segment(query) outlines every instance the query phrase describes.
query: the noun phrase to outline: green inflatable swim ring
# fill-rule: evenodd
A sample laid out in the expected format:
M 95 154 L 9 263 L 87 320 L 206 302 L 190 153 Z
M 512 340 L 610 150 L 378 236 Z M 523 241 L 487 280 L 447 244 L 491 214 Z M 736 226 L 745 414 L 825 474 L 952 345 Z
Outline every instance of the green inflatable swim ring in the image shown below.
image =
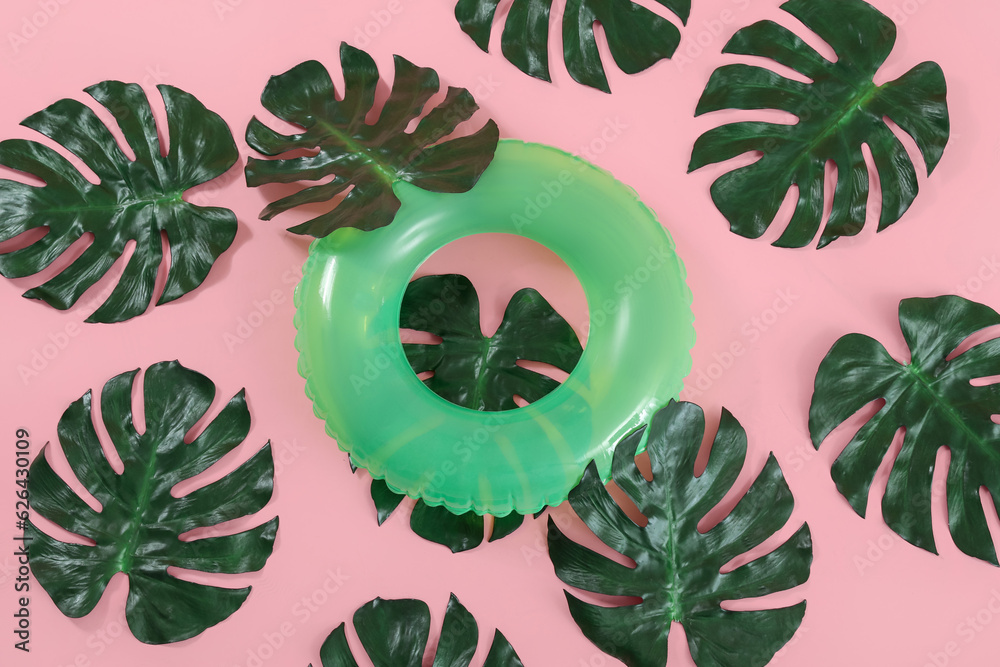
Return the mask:
M 395 491 L 453 511 L 504 516 L 513 511 L 526 514 L 564 502 L 592 459 L 605 480 L 609 477 L 614 444 L 679 393 L 691 366 L 690 349 L 694 342 L 693 319 L 684 268 L 670 237 L 635 192 L 592 164 L 548 146 L 505 140 L 500 142 L 494 160 L 471 191 L 461 194 L 436 195 L 401 181 L 393 187 L 402 204 L 392 224 L 369 232 L 346 227 L 312 243 L 295 296 L 299 368 L 316 413 L 352 460 Z M 526 407 L 500 412 L 481 412 L 454 405 L 426 388 L 408 364 L 400 341 L 399 320 L 402 297 L 416 270 L 436 251 L 456 239 L 483 233 L 510 233 L 533 240 L 555 252 L 576 275 L 586 295 L 590 317 L 589 338 L 581 360 L 563 385 Z

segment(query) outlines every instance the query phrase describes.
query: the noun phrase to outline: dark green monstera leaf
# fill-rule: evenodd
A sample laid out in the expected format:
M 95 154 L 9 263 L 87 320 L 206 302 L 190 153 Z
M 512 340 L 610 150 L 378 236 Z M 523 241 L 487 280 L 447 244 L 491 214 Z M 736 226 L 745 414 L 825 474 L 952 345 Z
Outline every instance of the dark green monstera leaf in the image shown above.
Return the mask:
M 533 289 L 521 290 L 512 298 L 502 323 L 492 338 L 485 338 L 481 333 L 479 302 L 475 288 L 465 275 L 450 274 L 426 276 L 413 281 L 408 287 L 401 306 L 400 327 L 435 333 L 443 338 L 441 345 L 404 344 L 404 349 L 415 372 L 435 371 L 435 376 L 425 381 L 432 390 L 463 407 L 480 410 L 515 409 L 514 393 L 528 400 L 537 400 L 559 385 L 555 380 L 517 366 L 518 359 L 548 362 L 570 372 L 582 354 L 582 348 L 571 326 Z M 417 499 L 410 514 L 410 525 L 413 531 L 425 539 L 446 546 L 456 553 L 474 548 L 483 543 L 487 518 L 472 512 L 456 514 L 444 507 L 431 506 Z M 399 506 L 406 496 L 394 492 L 382 480 L 372 480 L 371 493 L 380 526 Z M 523 524 L 524 515 L 513 512 L 503 517 L 491 517 L 489 536 L 491 542 L 508 536 Z
M 792 537 L 769 553 L 723 574 L 722 568 L 734 558 L 760 545 L 788 522 L 794 501 L 776 460 L 772 454 L 758 477 L 730 514 L 708 532 L 699 532 L 698 524 L 727 494 L 743 468 L 747 446 L 746 433 L 737 421 L 724 409 L 704 474 L 694 477 L 695 464 L 705 431 L 704 413 L 694 404 L 672 402 L 655 414 L 646 434 L 642 428 L 623 438 L 614 452 L 612 479 L 649 521 L 641 528 L 611 499 L 593 463 L 588 468 L 581 483 L 568 497 L 574 510 L 605 544 L 635 561 L 635 568 L 620 564 L 569 540 L 549 518 L 549 550 L 557 575 L 569 585 L 600 594 L 641 598 L 638 604 L 610 607 L 588 604 L 567 593 L 571 613 L 587 637 L 602 650 L 633 667 L 663 667 L 666 663 L 668 633 L 673 620 L 683 625 L 694 662 L 700 667 L 762 667 L 792 637 L 804 616 L 805 602 L 784 608 L 729 612 L 721 606 L 724 601 L 758 597 L 791 588 L 807 581 L 813 556 L 809 528 L 804 523 Z M 646 435 L 653 480 L 648 482 L 637 467 L 634 455 Z
M 680 31 L 673 23 L 647 8 L 629 0 L 567 0 L 561 16 L 564 59 L 570 75 L 578 82 L 605 92 L 610 91 L 594 32 L 595 22 L 602 26 L 615 62 L 626 73 L 635 74 L 674 54 L 680 42 Z M 514 0 L 507 15 L 501 43 L 502 52 L 509 61 L 530 76 L 549 81 L 548 46 L 552 0 Z M 499 0 L 459 0 L 454 10 L 460 26 L 482 50 L 487 51 Z M 690 0 L 655 0 L 686 24 L 691 8 Z
M 941 158 L 950 133 L 944 73 L 935 62 L 921 63 L 896 80 L 877 86 L 872 80 L 896 43 L 896 27 L 890 19 L 862 0 L 792 0 L 781 6 L 833 47 L 839 59 L 832 63 L 787 29 L 771 21 L 762 21 L 736 32 L 723 52 L 764 57 L 789 67 L 810 79 L 810 84 L 789 79 L 764 68 L 736 63 L 715 70 L 698 104 L 696 115 L 723 109 L 778 109 L 797 116 L 797 123 L 740 122 L 724 125 L 704 133 L 695 144 L 688 171 L 753 151 L 763 154 L 758 161 L 720 176 L 711 187 L 712 198 L 736 234 L 758 239 L 770 226 L 790 186 L 797 186 L 798 198 L 789 224 L 774 245 L 799 248 L 811 243 L 820 227 L 824 209 L 824 175 L 827 162 L 836 164 L 837 178 L 831 212 L 817 243 L 821 248 L 839 237 L 858 234 L 866 221 L 870 179 L 861 146 L 870 148 L 883 193 L 878 231 L 898 221 L 915 199 L 919 185 L 912 160 L 884 119 L 889 118 L 916 141 L 930 174 Z
M 413 532 L 425 539 L 447 547 L 454 553 L 472 549 L 482 544 L 486 528 L 486 518 L 471 511 L 456 515 L 445 507 L 428 505 L 421 500 L 416 500 L 410 515 L 410 525 Z M 406 497 L 391 490 L 383 480 L 371 480 L 371 495 L 376 508 L 379 526 L 390 517 Z M 515 511 L 503 517 L 492 517 L 489 541 L 493 542 L 511 534 L 521 526 L 525 517 Z M 543 510 L 536 514 L 536 518 L 542 514 Z
M 936 554 L 931 515 L 932 482 L 937 452 L 942 447 L 950 448 L 951 458 L 947 479 L 948 526 L 957 547 L 967 554 L 996 565 L 998 561 L 979 492 L 983 487 L 992 495 L 994 506 L 1000 508 L 1000 427 L 991 417 L 1000 412 L 1000 384 L 972 385 L 973 380 L 1000 375 L 1000 339 L 994 338 L 956 355 L 955 350 L 973 333 L 1000 324 L 1000 315 L 987 306 L 955 296 L 904 299 L 899 306 L 899 323 L 910 352 L 909 364 L 897 362 L 878 341 L 862 334 L 848 334 L 837 341 L 823 360 L 816 377 L 809 418 L 810 434 L 817 449 L 835 428 L 867 404 L 880 400 L 885 403 L 854 435 L 831 469 L 837 487 L 858 514 L 865 517 L 870 486 L 898 431 L 904 429 L 903 443 L 892 465 L 882 503 L 882 514 L 888 526 L 906 541 Z
M 169 153 L 161 155 L 160 139 L 148 99 L 139 85 L 107 80 L 85 90 L 112 113 L 136 159 L 127 158 L 110 131 L 90 108 L 77 100 L 63 99 L 21 122 L 57 142 L 85 163 L 101 181 L 95 186 L 67 159 L 42 143 L 19 139 L 0 142 L 0 165 L 41 178 L 45 186 L 34 186 L 11 180 L 0 180 L 0 243 L 32 229 L 45 229 L 45 235 L 22 249 L 0 254 L 0 274 L 12 279 L 41 272 L 87 233 L 93 236 L 83 253 L 54 277 L 24 294 L 59 309 L 68 309 L 112 268 L 130 240 L 136 243 L 119 282 L 104 303 L 88 318 L 87 322 L 120 322 L 144 313 L 152 299 L 157 272 L 163 260 L 164 236 L 170 248 L 170 263 L 165 286 L 157 304 L 163 304 L 185 295 L 203 283 L 215 260 L 230 246 L 237 232 L 237 220 L 232 210 L 194 205 L 183 200 L 185 191 L 218 177 L 236 163 L 238 152 L 227 124 L 188 93 L 167 85 L 157 86 L 166 106 L 169 140 Z
M 428 332 L 442 338 L 441 344 L 403 344 L 407 359 L 416 373 L 434 372 L 424 383 L 437 394 L 457 405 L 476 410 L 495 411 L 516 409 L 515 394 L 530 403 L 538 400 L 560 386 L 556 380 L 517 365 L 517 361 L 533 361 L 549 364 L 570 373 L 578 362 L 583 350 L 573 329 L 535 289 L 523 288 L 511 298 L 499 327 L 492 337 L 482 335 L 478 294 L 466 276 L 451 274 L 425 276 L 412 282 L 404 293 L 400 317 L 400 328 Z
M 435 70 L 418 67 L 396 55 L 393 87 L 376 121 L 369 125 L 365 119 L 373 107 L 380 74 L 371 56 L 344 43 L 341 47 L 341 60 L 345 81 L 343 100 L 338 100 L 329 72 L 317 61 L 307 61 L 270 80 L 261 96 L 262 105 L 275 116 L 305 130 L 300 134 L 284 136 L 253 117 L 247 129 L 246 140 L 256 151 L 271 157 L 306 149 L 310 155 L 268 160 L 249 158 L 246 169 L 247 184 L 254 187 L 272 183 L 313 182 L 333 177 L 325 183 L 312 185 L 267 205 L 260 217 L 266 220 L 300 205 L 337 200 L 328 211 L 288 231 L 322 237 L 344 226 L 368 231 L 391 223 L 401 203 L 393 192 L 393 184 L 404 181 L 432 192 L 448 193 L 465 192 L 473 187 L 492 159 L 500 136 L 497 125 L 491 120 L 473 135 L 446 140 L 451 133 L 479 109 L 472 96 L 466 89 L 449 87 L 446 98 L 422 118 L 411 133 L 405 128 L 421 114 L 426 103 L 441 87 Z
M 105 384 L 101 398 L 103 424 L 125 469 L 118 475 L 105 456 L 92 416 L 92 397 L 89 391 L 66 410 L 57 426 L 61 448 L 75 476 L 102 506 L 94 510 L 53 471 L 43 450 L 31 465 L 29 487 L 33 512 L 91 543 L 71 543 L 55 540 L 30 522 L 24 534 L 30 546 L 32 572 L 60 610 L 74 619 L 92 612 L 112 577 L 121 571 L 129 577 L 126 620 L 135 637 L 146 644 L 160 644 L 185 640 L 230 617 L 246 600 L 251 588 L 233 589 L 190 583 L 168 573 L 169 567 L 216 573 L 241 573 L 260 570 L 270 556 L 278 527 L 277 518 L 241 533 L 188 540 L 180 537 L 188 532 L 253 514 L 263 508 L 271 498 L 274 467 L 269 443 L 229 475 L 178 498 L 170 492 L 176 485 L 205 471 L 242 443 L 250 428 L 250 417 L 243 391 L 239 392 L 190 444 L 184 437 L 206 413 L 215 395 L 215 385 L 207 378 L 172 361 L 152 365 L 143 376 L 145 431 L 138 434 L 132 415 L 132 389 L 138 370 L 117 375 Z
M 375 667 L 422 667 L 424 654 L 429 639 L 431 618 L 428 606 L 422 601 L 409 599 L 387 600 L 377 598 L 358 609 L 354 616 L 354 625 L 368 658 Z M 433 661 L 433 667 L 469 667 L 477 649 L 479 632 L 475 619 L 452 593 L 447 609 Z M 322 646 L 320 654 L 322 667 L 358 667 L 347 641 L 345 624 L 341 624 L 329 636 Z M 490 650 L 483 663 L 483 667 L 522 667 L 522 662 L 501 632 L 497 630 Z

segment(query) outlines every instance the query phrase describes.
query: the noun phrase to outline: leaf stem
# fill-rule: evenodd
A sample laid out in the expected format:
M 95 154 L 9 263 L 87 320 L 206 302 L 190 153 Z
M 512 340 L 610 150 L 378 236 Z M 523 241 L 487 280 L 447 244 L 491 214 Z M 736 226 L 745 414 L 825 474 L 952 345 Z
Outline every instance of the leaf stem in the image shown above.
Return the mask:
M 396 182 L 400 180 L 397 174 L 385 168 L 381 162 L 374 156 L 370 148 L 359 143 L 350 136 L 340 131 L 335 126 L 319 120 L 318 124 L 332 137 L 338 140 L 350 151 L 362 156 L 365 162 L 371 165 L 374 171 L 387 185 L 391 186 Z
M 135 554 L 135 548 L 138 541 L 140 530 L 145 522 L 145 515 L 148 510 L 152 493 L 152 486 L 151 482 L 156 468 L 157 451 L 156 447 L 150 447 L 150 457 L 145 467 L 135 509 L 128 527 L 123 536 L 124 545 L 119 551 L 115 560 L 119 570 L 127 574 L 130 573 Z

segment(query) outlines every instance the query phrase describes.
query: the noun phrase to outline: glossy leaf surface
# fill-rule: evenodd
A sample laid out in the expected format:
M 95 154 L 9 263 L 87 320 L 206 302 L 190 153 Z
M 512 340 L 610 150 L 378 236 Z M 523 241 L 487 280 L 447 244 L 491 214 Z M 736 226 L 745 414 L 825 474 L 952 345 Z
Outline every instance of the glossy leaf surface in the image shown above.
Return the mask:
M 491 338 L 481 334 L 479 294 L 465 275 L 426 275 L 409 284 L 403 298 L 400 317 L 400 328 L 429 332 L 442 338 L 441 344 L 403 344 L 406 357 L 416 374 L 431 371 L 435 374 L 423 382 L 435 393 L 460 406 L 476 410 L 495 411 L 516 409 L 515 394 L 531 404 L 555 389 L 559 384 L 556 380 L 517 365 L 517 361 L 532 361 L 550 364 L 566 372 L 571 372 L 581 357 L 583 349 L 573 329 L 535 289 L 523 288 L 511 298 L 499 327 Z
M 206 413 L 215 395 L 215 385 L 207 378 L 172 361 L 152 365 L 143 376 L 145 430 L 139 434 L 132 416 L 132 389 L 138 371 L 126 372 L 107 381 L 100 398 L 103 426 L 125 468 L 119 475 L 104 454 L 92 413 L 92 395 L 89 391 L 66 410 L 57 426 L 62 451 L 79 483 L 100 503 L 101 510 L 92 509 L 51 467 L 44 448 L 31 465 L 29 486 L 34 513 L 93 544 L 68 543 L 52 538 L 32 522 L 27 526 L 33 575 L 64 614 L 77 619 L 93 611 L 112 577 L 121 571 L 130 583 L 125 617 L 134 636 L 146 644 L 160 644 L 185 640 L 230 617 L 246 600 L 251 588 L 232 589 L 187 582 L 168 573 L 168 567 L 215 573 L 242 573 L 260 570 L 271 553 L 278 526 L 277 517 L 250 530 L 228 535 L 181 539 L 183 534 L 256 513 L 267 504 L 272 495 L 274 467 L 269 443 L 229 475 L 177 498 L 171 492 L 176 485 L 206 470 L 242 443 L 250 428 L 250 415 L 241 390 L 189 444 L 184 437 Z
M 819 248 L 840 237 L 855 235 L 863 228 L 869 210 L 869 173 L 861 146 L 869 146 L 881 186 L 880 232 L 900 219 L 918 194 L 917 176 L 910 156 L 883 118 L 890 119 L 915 141 L 930 174 L 941 158 L 950 133 L 944 73 L 935 62 L 922 62 L 902 76 L 879 86 L 872 81 L 895 45 L 896 27 L 890 19 L 862 0 L 792 0 L 781 6 L 835 49 L 837 62 L 830 62 L 788 29 L 771 21 L 761 21 L 735 33 L 723 52 L 768 58 L 801 74 L 810 82 L 789 79 L 766 68 L 741 64 L 727 65 L 714 71 L 698 104 L 696 115 L 724 109 L 774 109 L 794 114 L 798 121 L 791 124 L 753 121 L 732 123 L 710 130 L 696 140 L 688 171 L 754 151 L 762 156 L 755 162 L 722 175 L 710 187 L 713 200 L 736 234 L 758 239 L 770 226 L 791 185 L 797 187 L 797 201 L 789 224 L 773 245 L 798 248 L 812 243 L 823 221 L 825 168 L 829 161 L 836 165 L 837 177 L 831 211 L 819 238 Z
M 762 667 L 791 638 L 803 618 L 805 602 L 782 608 L 766 608 L 755 611 L 730 611 L 722 608 L 723 601 L 754 598 L 794 587 L 808 580 L 812 556 L 811 538 L 807 524 L 774 550 L 722 574 L 723 566 L 770 538 L 789 520 L 794 501 L 773 454 L 735 508 L 715 526 L 702 533 L 697 524 L 726 496 L 743 468 L 747 446 L 745 431 L 731 414 L 724 410 L 704 474 L 694 477 L 695 464 L 705 432 L 704 413 L 694 404 L 672 402 L 655 414 L 646 433 L 643 428 L 625 437 L 615 449 L 612 478 L 649 521 L 645 527 L 637 526 L 602 485 L 594 464 L 590 464 L 580 485 L 570 495 L 570 504 L 587 526 L 609 547 L 635 561 L 635 568 L 620 564 L 570 540 L 549 520 L 549 551 L 558 577 L 571 586 L 600 594 L 641 598 L 638 604 L 608 607 L 586 603 L 567 593 L 571 614 L 586 636 L 598 647 L 631 667 L 663 667 L 666 663 L 668 632 L 673 621 L 683 624 L 694 663 L 701 667 Z M 635 455 L 645 436 L 654 479 L 648 482 L 636 465 Z
M 0 274 L 10 278 L 26 277 L 44 270 L 86 234 L 93 236 L 81 254 L 55 276 L 23 295 L 67 310 L 92 286 L 108 273 L 132 240 L 135 244 L 118 284 L 99 308 L 88 318 L 88 322 L 118 322 L 143 314 L 152 299 L 157 273 L 163 261 L 163 236 L 170 249 L 169 269 L 159 305 L 186 295 L 204 281 L 215 260 L 232 244 L 238 228 L 235 213 L 224 208 L 196 206 L 183 200 L 184 192 L 224 174 L 237 160 L 238 152 L 227 124 L 188 93 L 167 85 L 157 86 L 166 106 L 169 151 L 161 156 L 161 139 L 146 95 L 139 85 L 106 80 L 85 90 L 111 113 L 136 159 L 128 158 L 105 123 L 86 104 L 64 98 L 21 122 L 62 145 L 95 173 L 100 183 L 92 184 L 67 158 L 39 142 L 17 139 L 0 142 L 0 164 L 43 180 L 43 187 L 0 179 L 0 243 L 32 229 L 44 229 L 46 234 L 22 249 L 0 254 Z
M 491 120 L 475 133 L 461 138 L 445 139 L 479 109 L 468 90 L 450 87 L 444 100 L 420 119 L 412 133 L 406 127 L 420 116 L 426 103 L 441 88 L 435 70 L 417 67 L 402 57 L 395 55 L 395 74 L 390 94 L 374 122 L 365 122 L 373 108 L 380 73 L 370 55 L 344 43 L 340 52 L 345 84 L 343 99 L 339 100 L 327 69 L 317 61 L 307 61 L 269 80 L 260 100 L 265 108 L 279 118 L 304 130 L 299 134 L 283 135 L 253 117 L 246 131 L 248 145 L 264 155 L 278 159 L 249 159 L 246 169 L 247 185 L 254 187 L 272 183 L 327 181 L 310 185 L 267 206 L 260 215 L 266 220 L 301 205 L 331 201 L 330 210 L 289 230 L 296 233 L 321 237 L 345 226 L 369 231 L 390 224 L 400 205 L 392 186 L 401 180 L 432 192 L 453 193 L 471 190 L 493 158 L 499 136 L 498 126 Z M 301 157 L 279 157 L 305 148 L 311 154 Z
M 602 27 L 612 55 L 619 68 L 630 74 L 641 72 L 661 60 L 672 56 L 680 43 L 680 31 L 673 23 L 654 11 L 630 0 L 568 0 L 555 20 L 557 26 L 561 16 L 563 53 L 567 69 L 574 80 L 591 87 L 610 92 L 594 29 L 597 23 Z M 502 52 L 508 60 L 526 74 L 550 82 L 548 55 L 549 30 L 552 22 L 552 0 L 514 0 L 507 14 L 501 42 Z M 482 50 L 487 51 L 500 0 L 459 0 L 454 13 L 462 28 Z M 655 0 L 658 4 L 674 13 L 684 24 L 688 20 L 691 7 L 690 0 Z
M 1000 507 L 1000 427 L 991 417 L 1000 412 L 1000 384 L 973 385 L 975 379 L 1000 375 L 1000 338 L 989 339 L 955 355 L 964 340 L 978 331 L 1000 324 L 1000 316 L 993 309 L 957 296 L 903 299 L 899 306 L 899 323 L 910 354 L 909 363 L 899 363 L 878 341 L 861 334 L 848 334 L 837 341 L 823 360 L 816 377 L 809 418 L 810 434 L 817 449 L 835 428 L 871 402 L 885 401 L 854 435 L 831 469 L 837 487 L 858 514 L 864 517 L 872 482 L 898 431 L 904 429 L 901 447 L 893 462 L 882 502 L 882 515 L 890 528 L 910 543 L 936 553 L 932 524 L 932 483 L 938 449 L 948 447 L 951 457 L 947 478 L 948 523 L 953 540 L 963 552 L 996 565 L 998 560 L 980 495 L 981 487 L 992 495 L 994 507 Z
M 422 667 L 424 654 L 429 640 L 431 619 L 429 609 L 423 601 L 409 599 L 389 600 L 378 598 L 358 609 L 354 616 L 354 626 L 370 661 L 376 667 Z M 432 663 L 433 667 L 470 667 L 476 651 L 479 634 L 477 622 L 453 594 L 448 605 Z M 322 667 L 357 667 L 357 663 L 348 644 L 345 624 L 341 624 L 324 642 L 320 654 Z M 503 635 L 497 630 L 490 650 L 483 663 L 483 667 L 522 667 L 521 661 Z

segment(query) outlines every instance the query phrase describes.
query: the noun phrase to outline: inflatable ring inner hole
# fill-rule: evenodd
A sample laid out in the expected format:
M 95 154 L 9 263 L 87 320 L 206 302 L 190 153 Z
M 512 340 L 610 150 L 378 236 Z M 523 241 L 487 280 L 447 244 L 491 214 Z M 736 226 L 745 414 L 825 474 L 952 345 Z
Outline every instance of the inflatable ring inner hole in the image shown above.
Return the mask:
M 457 239 L 437 249 L 419 267 L 410 278 L 409 282 L 428 276 L 457 274 L 470 280 L 478 298 L 480 332 L 486 339 L 494 336 L 503 319 L 508 305 L 516 293 L 523 288 L 534 288 L 572 328 L 581 346 L 586 347 L 590 320 L 586 294 L 577 276 L 559 255 L 540 243 L 524 237 L 505 233 L 480 233 Z M 552 364 L 534 360 L 518 360 L 517 366 L 551 378 L 562 384 L 570 373 Z M 442 338 L 419 328 L 404 328 L 400 326 L 400 344 L 441 344 Z M 446 313 L 445 308 L 456 308 L 454 301 L 435 299 L 424 304 L 419 311 L 422 321 L 439 322 Z M 518 409 L 530 403 L 515 392 L 513 399 Z M 434 376 L 433 370 L 416 374 L 422 382 Z M 466 380 L 471 383 L 474 379 L 471 370 Z M 433 390 L 424 383 L 426 391 Z

